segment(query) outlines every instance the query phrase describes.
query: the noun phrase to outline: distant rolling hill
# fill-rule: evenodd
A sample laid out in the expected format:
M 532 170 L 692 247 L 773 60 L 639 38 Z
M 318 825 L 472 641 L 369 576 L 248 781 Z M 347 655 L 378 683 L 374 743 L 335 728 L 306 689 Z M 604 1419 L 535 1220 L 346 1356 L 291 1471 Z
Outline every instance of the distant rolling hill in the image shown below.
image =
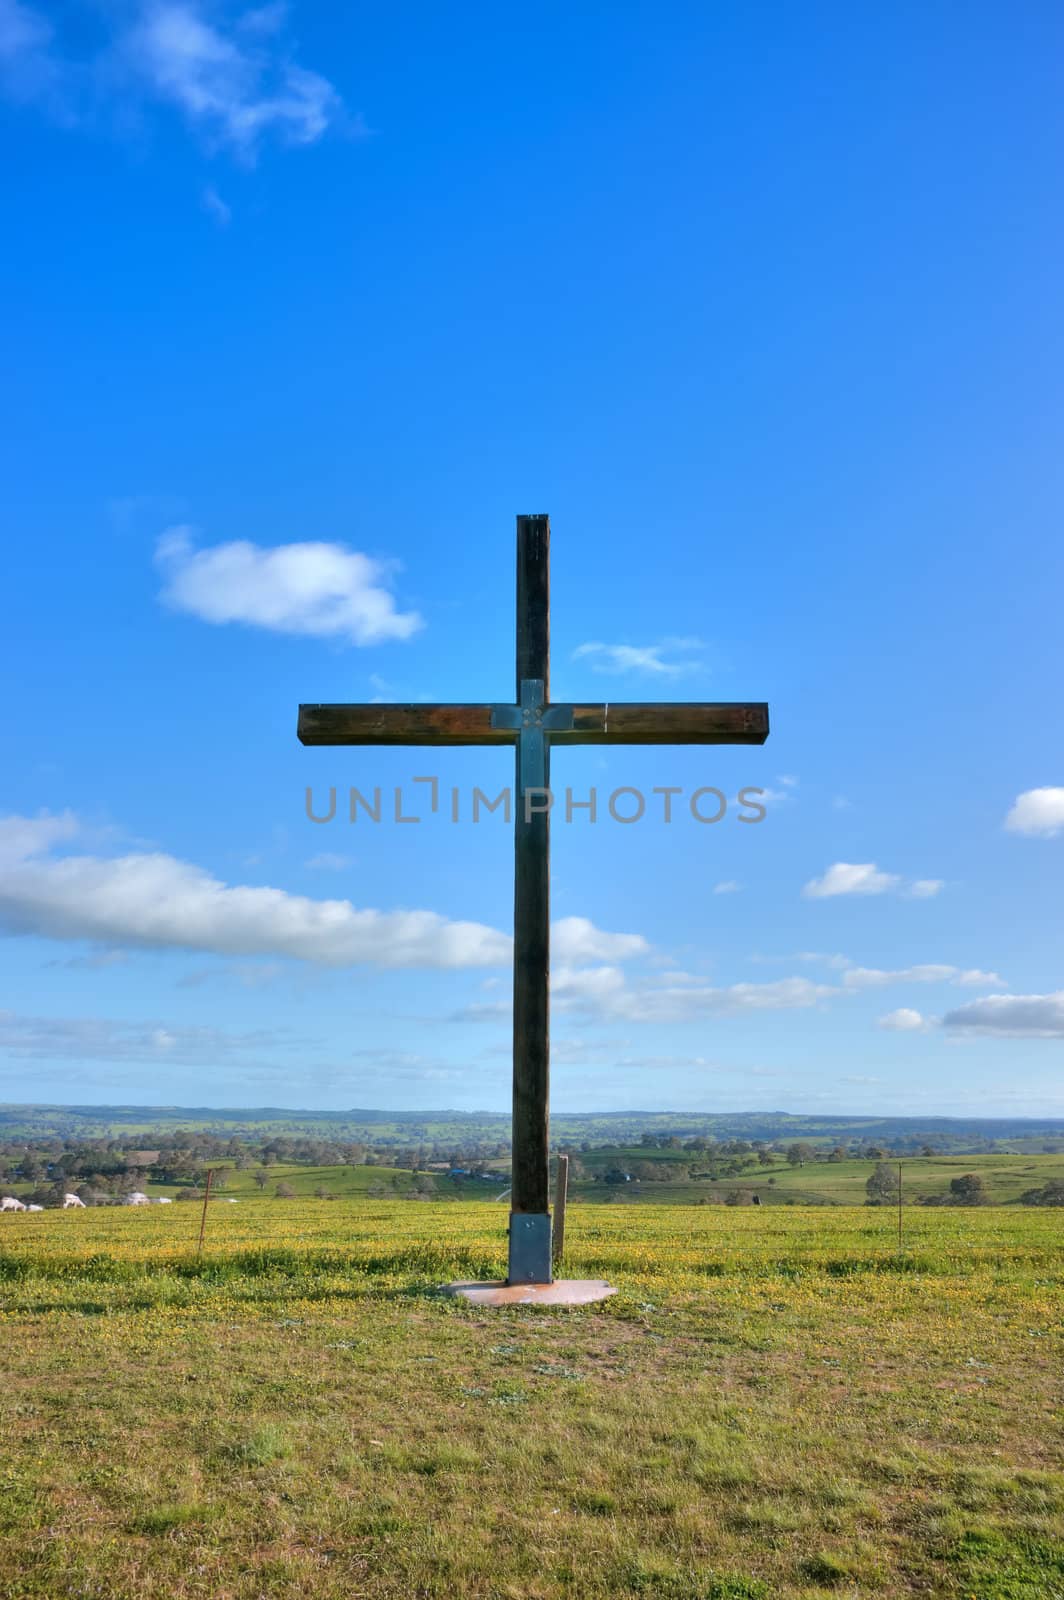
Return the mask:
M 112 1106 L 0 1104 L 0 1139 L 24 1137 L 118 1137 L 187 1129 L 239 1136 L 285 1135 L 354 1140 L 402 1148 L 424 1144 L 508 1143 L 510 1130 L 509 1114 L 447 1110 L 401 1111 L 362 1109 L 327 1111 L 269 1107 L 232 1108 L 125 1105 Z M 778 1112 L 706 1113 L 655 1111 L 630 1111 L 611 1113 L 554 1114 L 550 1125 L 554 1145 L 633 1145 L 646 1134 L 767 1141 L 864 1142 L 916 1149 L 926 1143 L 942 1151 L 984 1150 L 996 1144 L 1051 1145 L 1064 1142 L 1064 1118 L 978 1118 L 802 1115 Z

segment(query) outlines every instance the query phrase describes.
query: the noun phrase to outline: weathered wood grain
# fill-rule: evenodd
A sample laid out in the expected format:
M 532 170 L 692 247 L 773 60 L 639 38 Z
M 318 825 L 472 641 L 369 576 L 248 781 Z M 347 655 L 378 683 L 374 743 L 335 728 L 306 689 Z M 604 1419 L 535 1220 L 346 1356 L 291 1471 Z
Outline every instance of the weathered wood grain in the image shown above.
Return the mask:
M 300 705 L 297 736 L 304 745 L 432 745 L 445 746 L 514 744 L 514 730 L 491 727 L 492 706 L 473 704 L 428 705 L 424 704 L 356 704 L 325 703 Z
M 545 736 L 537 730 L 519 735 L 515 805 L 515 854 L 513 1054 L 512 1211 L 545 1214 L 549 1209 L 549 813 L 543 810 L 527 816 L 522 792 L 526 783 L 549 785 L 549 749 L 542 750 L 542 774 L 529 776 L 538 759 L 538 746 Z M 540 680 L 546 697 L 549 677 L 549 518 L 536 516 L 517 519 L 517 620 L 516 691 L 520 703 L 523 681 Z
M 551 744 L 722 744 L 755 745 L 764 743 L 770 733 L 767 703 L 632 703 L 610 702 L 602 704 L 577 704 L 573 706 L 573 727 L 550 733 Z
M 573 728 L 547 730 L 551 744 L 762 744 L 769 735 L 768 705 L 761 703 L 609 703 L 552 706 L 552 711 L 572 710 Z M 520 719 L 511 727 L 492 727 L 492 704 L 373 704 L 311 703 L 299 707 L 298 737 L 306 745 L 512 745 Z

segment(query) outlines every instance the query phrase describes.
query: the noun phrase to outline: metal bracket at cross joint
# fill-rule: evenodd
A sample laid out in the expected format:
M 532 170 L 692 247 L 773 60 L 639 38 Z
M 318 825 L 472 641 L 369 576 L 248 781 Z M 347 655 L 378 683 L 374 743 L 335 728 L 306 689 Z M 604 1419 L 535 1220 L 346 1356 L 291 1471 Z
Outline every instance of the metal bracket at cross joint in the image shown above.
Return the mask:
M 511 729 L 518 732 L 540 730 L 544 732 L 571 730 L 573 726 L 573 709 L 571 705 L 544 703 L 544 685 L 542 679 L 524 679 L 521 684 L 520 704 L 497 704 L 491 707 L 491 727 L 497 729 Z
M 551 731 L 569 729 L 573 727 L 573 707 L 568 705 L 552 705 L 545 703 L 543 679 L 524 679 L 521 683 L 520 704 L 493 706 L 491 716 L 491 727 L 511 729 L 517 733 L 517 787 L 519 799 L 529 790 L 544 790 L 547 786 L 548 756 L 548 736 Z

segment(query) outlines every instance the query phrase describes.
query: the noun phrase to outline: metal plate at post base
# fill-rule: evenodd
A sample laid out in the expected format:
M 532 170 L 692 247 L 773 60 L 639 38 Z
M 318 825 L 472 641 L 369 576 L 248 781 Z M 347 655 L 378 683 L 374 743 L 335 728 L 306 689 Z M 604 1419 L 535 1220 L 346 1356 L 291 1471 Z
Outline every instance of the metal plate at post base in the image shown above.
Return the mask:
M 445 1286 L 445 1292 L 462 1298 L 474 1305 L 490 1307 L 529 1306 L 579 1306 L 600 1302 L 618 1291 L 604 1280 L 588 1280 L 558 1280 L 545 1284 L 515 1284 L 479 1281 L 451 1283 Z
M 550 1285 L 552 1281 L 552 1226 L 550 1213 L 529 1213 L 511 1212 L 509 1224 L 508 1283 L 512 1285 Z

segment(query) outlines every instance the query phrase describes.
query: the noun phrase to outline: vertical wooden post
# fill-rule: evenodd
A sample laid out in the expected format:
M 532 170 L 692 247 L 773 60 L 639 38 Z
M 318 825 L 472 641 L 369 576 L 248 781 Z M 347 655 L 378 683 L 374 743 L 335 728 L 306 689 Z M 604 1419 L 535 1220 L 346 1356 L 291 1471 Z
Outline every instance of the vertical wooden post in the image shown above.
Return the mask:
M 203 1247 L 208 1204 L 210 1196 L 213 1169 L 207 1169 L 206 1182 L 198 1245 L 198 1253 L 202 1253 Z
M 902 1163 L 898 1162 L 898 1249 L 901 1251 L 903 1244 L 902 1188 Z
M 553 1221 L 552 1266 L 556 1270 L 560 1267 L 563 1257 L 569 1164 L 569 1156 L 561 1153 L 557 1159 L 557 1171 L 555 1187 Z
M 524 788 L 549 786 L 549 768 L 544 761 L 542 774 L 528 771 L 530 752 L 521 748 L 530 738 L 522 731 L 518 743 L 518 778 L 515 811 L 515 886 L 513 1110 L 513 1210 L 545 1214 L 549 1208 L 548 1104 L 549 1070 L 549 813 L 544 809 L 527 814 Z M 524 684 L 540 683 L 543 704 L 549 697 L 549 517 L 525 516 L 517 518 L 517 705 L 528 705 Z M 536 730 L 531 739 L 543 740 L 542 730 Z
M 551 1282 L 549 1195 L 549 811 L 544 794 L 526 796 L 526 791 L 549 789 L 549 752 L 541 718 L 549 697 L 549 518 L 545 515 L 517 517 L 517 609 L 516 696 L 522 719 L 516 749 L 513 1041 L 512 1189 L 509 1276 L 511 1282 Z

